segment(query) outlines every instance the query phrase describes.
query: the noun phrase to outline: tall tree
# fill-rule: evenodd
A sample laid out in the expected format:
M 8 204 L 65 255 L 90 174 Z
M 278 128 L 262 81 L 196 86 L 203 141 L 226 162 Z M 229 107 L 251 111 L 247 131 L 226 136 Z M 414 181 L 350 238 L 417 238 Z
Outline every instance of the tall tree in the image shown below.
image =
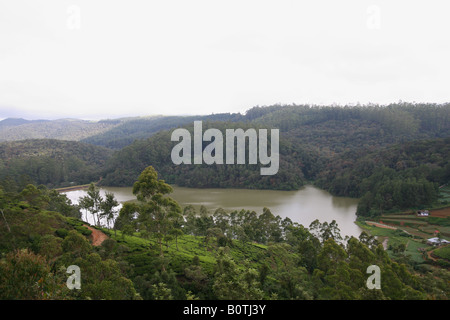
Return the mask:
M 119 203 L 112 192 L 106 192 L 105 195 L 105 199 L 100 203 L 101 212 L 100 216 L 106 218 L 108 227 L 109 228 L 111 221 L 113 221 L 115 217 L 116 211 L 117 213 L 116 208 L 119 204 Z
M 137 208 L 138 218 L 138 222 L 141 230 L 148 235 L 152 235 L 156 240 L 159 246 L 160 253 L 160 257 L 164 258 L 163 249 L 163 241 L 168 238 L 175 227 L 174 223 L 179 217 L 181 213 L 181 208 L 175 200 L 169 197 L 165 196 L 173 191 L 172 187 L 162 180 L 158 179 L 158 175 L 155 169 L 151 165 L 141 173 L 138 179 L 133 186 L 133 192 L 139 201 Z
M 81 208 L 86 210 L 92 214 L 94 220 L 94 224 L 100 226 L 99 213 L 101 209 L 102 198 L 100 194 L 100 189 L 93 183 L 91 183 L 87 192 L 87 195 L 83 197 L 80 197 L 79 202 Z

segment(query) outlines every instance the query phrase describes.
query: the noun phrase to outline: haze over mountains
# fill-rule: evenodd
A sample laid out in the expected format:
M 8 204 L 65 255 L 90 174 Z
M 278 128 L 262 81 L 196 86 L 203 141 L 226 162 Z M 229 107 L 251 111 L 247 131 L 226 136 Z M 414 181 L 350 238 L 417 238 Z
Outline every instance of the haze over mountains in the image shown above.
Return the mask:
M 29 139 L 48 139 L 71 140 L 78 141 L 85 138 L 108 130 L 115 126 L 116 124 L 100 121 L 96 122 L 76 119 L 40 120 L 27 120 L 20 118 L 8 118 L 0 121 L 0 141 L 11 141 Z
M 28 120 L 21 118 L 8 118 L 0 121 L 0 141 L 13 141 L 29 139 L 51 139 L 77 141 L 81 141 L 114 149 L 119 149 L 131 143 L 137 139 L 147 138 L 158 131 L 172 128 L 192 122 L 195 120 L 212 120 L 217 121 L 243 118 L 240 114 L 217 114 L 219 115 L 195 116 L 165 116 L 159 115 L 136 117 L 131 117 L 93 121 L 77 119 L 37 120 Z

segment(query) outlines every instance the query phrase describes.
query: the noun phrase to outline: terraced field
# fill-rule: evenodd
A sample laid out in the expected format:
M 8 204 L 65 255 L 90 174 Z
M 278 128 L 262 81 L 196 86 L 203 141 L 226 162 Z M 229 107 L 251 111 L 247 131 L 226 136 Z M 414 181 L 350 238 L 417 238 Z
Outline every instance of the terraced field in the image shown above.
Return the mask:
M 450 207 L 430 210 L 430 216 L 426 217 L 419 217 L 414 213 L 388 214 L 384 215 L 373 221 L 367 221 L 358 224 L 365 229 L 372 235 L 378 237 L 390 255 L 395 255 L 397 248 L 402 244 L 406 245 L 403 254 L 409 256 L 414 262 L 419 263 L 425 262 L 426 257 L 434 261 L 441 259 L 447 260 L 448 250 L 450 250 L 450 246 L 446 246 L 441 248 L 437 248 L 427 244 L 427 239 L 435 237 L 439 234 L 445 239 L 450 240 Z

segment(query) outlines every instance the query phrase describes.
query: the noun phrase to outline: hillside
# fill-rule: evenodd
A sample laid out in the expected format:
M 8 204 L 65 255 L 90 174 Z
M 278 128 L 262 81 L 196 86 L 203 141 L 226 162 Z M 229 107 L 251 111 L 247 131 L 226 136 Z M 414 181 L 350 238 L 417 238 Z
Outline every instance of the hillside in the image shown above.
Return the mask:
M 0 141 L 12 141 L 30 139 L 48 139 L 71 140 L 79 141 L 93 135 L 109 130 L 118 124 L 106 121 L 90 121 L 74 119 L 44 120 L 35 120 L 13 119 L 8 118 L 0 121 Z
M 303 157 L 309 156 L 306 152 L 302 153 L 297 150 L 297 155 L 284 141 L 280 141 L 280 164 L 278 173 L 273 176 L 260 176 L 260 164 L 218 165 L 174 165 L 171 159 L 171 150 L 174 144 L 170 139 L 170 131 L 162 131 L 145 140 L 139 140 L 117 152 L 108 162 L 102 184 L 112 186 L 130 186 L 144 168 L 149 164 L 153 165 L 163 178 L 168 182 L 182 186 L 199 187 L 226 187 L 272 189 L 297 189 L 304 184 L 304 177 L 301 169 L 298 165 Z M 244 124 L 219 122 L 204 123 L 204 131 L 209 127 L 225 130 L 225 126 L 229 128 L 243 128 Z
M 122 121 L 116 126 L 101 133 L 90 136 L 82 140 L 83 142 L 106 147 L 113 149 L 120 149 L 131 144 L 136 140 L 145 139 L 162 130 L 166 130 L 183 126 L 192 123 L 196 120 L 213 121 L 236 121 L 243 117 L 239 114 L 214 114 L 216 115 L 198 116 L 167 116 L 139 117 Z
M 3 149 L 16 152 L 18 156 L 14 157 L 7 153 L 1 154 L 0 180 L 12 175 L 14 181 L 27 180 L 52 186 L 64 186 L 101 180 L 102 185 L 115 186 L 130 186 L 144 168 L 152 164 L 167 182 L 188 187 L 223 187 L 290 190 L 295 190 L 307 183 L 313 183 L 337 196 L 365 197 L 358 212 L 362 215 L 376 215 L 386 211 L 415 208 L 437 204 L 438 186 L 449 182 L 448 145 L 446 138 L 450 137 L 450 105 L 397 103 L 385 106 L 370 105 L 364 106 L 335 106 L 279 105 L 251 108 L 244 114 L 220 114 L 205 116 L 168 116 L 105 120 L 99 122 L 111 128 L 99 134 L 90 136 L 82 141 L 91 141 L 79 150 L 70 143 L 56 147 L 65 150 L 63 162 L 55 160 L 55 155 L 39 154 L 49 147 L 41 140 L 34 149 L 32 144 L 3 145 Z M 174 165 L 171 160 L 171 150 L 177 143 L 170 140 L 172 130 L 181 127 L 193 131 L 193 120 L 203 120 L 203 130 L 210 128 L 220 129 L 223 134 L 227 128 L 276 128 L 280 130 L 280 163 L 278 173 L 273 176 L 261 176 L 260 171 L 261 165 Z M 91 144 L 106 146 L 117 150 L 113 151 Z M 19 120 L 17 127 L 23 126 Z M 410 196 L 399 196 L 406 193 Z
M 65 141 L 50 139 L 35 139 L 27 140 L 6 142 L 0 143 L 0 180 L 2 185 L 14 184 L 18 184 L 23 187 L 28 183 L 41 184 L 51 187 L 59 187 L 80 184 L 84 184 L 99 180 L 105 164 L 112 154 L 111 150 L 101 147 L 73 141 Z
M 400 104 L 385 107 L 371 106 L 347 107 L 276 106 L 251 108 L 239 121 L 225 121 L 205 122 L 204 127 L 217 128 L 223 131 L 227 128 L 280 128 L 280 153 L 282 154 L 281 161 L 286 162 L 286 167 L 296 173 L 301 170 L 299 177 L 313 180 L 317 179 L 319 173 L 336 161 L 339 162 L 341 158 L 353 154 L 357 156 L 409 141 L 450 137 L 450 105 L 404 105 Z M 170 181 L 174 181 L 163 167 L 170 165 L 170 150 L 176 144 L 170 141 L 170 129 L 146 140 L 137 141 L 117 153 L 108 169 L 109 172 L 129 168 L 135 178 L 147 163 L 159 168 L 162 175 Z M 208 166 L 185 166 L 182 170 L 171 165 L 170 172 L 180 170 L 191 173 L 198 170 L 203 172 L 227 170 L 223 168 Z M 184 127 L 192 130 L 192 121 Z M 109 182 L 114 183 L 113 179 Z
M 449 289 L 447 285 L 448 271 L 431 265 L 414 271 L 402 255 L 390 257 L 376 239 L 365 234 L 359 238 L 341 239 L 336 223 L 313 223 L 308 228 L 277 217 L 265 208 L 263 215 L 244 210 L 227 213 L 220 209 L 210 216 L 186 206 L 183 211 L 169 198 L 156 194 L 125 205 L 112 229 L 99 228 L 110 237 L 99 245 L 92 244 L 91 232 L 84 222 L 61 213 L 55 204 L 70 206 L 66 197 L 46 189 L 29 185 L 19 193 L 0 191 L 0 299 L 109 300 L 178 300 L 193 299 L 216 300 L 331 300 L 390 299 L 395 300 L 448 299 Z M 381 270 L 381 290 L 370 290 L 366 284 L 368 265 L 378 265 Z M 81 281 L 80 290 L 69 290 L 66 284 L 69 276 L 65 271 L 70 264 L 80 268 Z M 143 193 L 159 185 L 167 192 L 166 186 L 152 173 L 150 183 L 147 176 L 140 178 Z M 175 205 L 167 216 L 147 209 L 156 204 L 165 208 Z M 132 211 L 135 217 L 130 219 Z

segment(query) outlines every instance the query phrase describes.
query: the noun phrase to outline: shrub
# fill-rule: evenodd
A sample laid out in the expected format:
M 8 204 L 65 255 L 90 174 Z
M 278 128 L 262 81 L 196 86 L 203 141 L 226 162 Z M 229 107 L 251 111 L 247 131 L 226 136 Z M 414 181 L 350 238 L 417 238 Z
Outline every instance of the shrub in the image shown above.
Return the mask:
M 87 228 L 83 226 L 79 226 L 75 227 L 76 230 L 82 234 L 86 236 L 90 236 L 92 233 L 92 231 Z
M 64 228 L 60 228 L 55 231 L 55 234 L 59 237 L 64 239 L 67 235 L 69 231 L 68 230 Z
M 450 246 L 446 246 L 435 250 L 434 253 L 437 256 L 444 259 L 450 260 Z

